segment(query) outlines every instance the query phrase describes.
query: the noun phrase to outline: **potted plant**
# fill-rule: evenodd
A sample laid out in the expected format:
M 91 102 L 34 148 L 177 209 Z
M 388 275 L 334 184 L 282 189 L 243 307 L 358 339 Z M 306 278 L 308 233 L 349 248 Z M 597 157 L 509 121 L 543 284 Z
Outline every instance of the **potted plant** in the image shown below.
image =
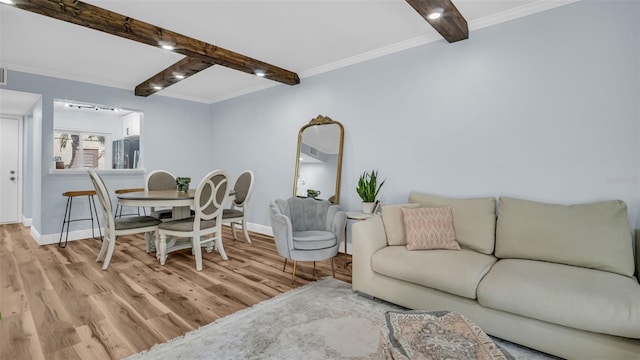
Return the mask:
M 385 181 L 385 180 L 378 184 L 378 174 L 377 170 L 373 170 L 369 173 L 366 171 L 360 176 L 356 190 L 362 201 L 362 212 L 368 214 L 372 213 L 375 206 L 376 198 L 379 192 Z
M 191 179 L 190 177 L 178 177 L 176 178 L 177 190 L 179 192 L 188 192 Z

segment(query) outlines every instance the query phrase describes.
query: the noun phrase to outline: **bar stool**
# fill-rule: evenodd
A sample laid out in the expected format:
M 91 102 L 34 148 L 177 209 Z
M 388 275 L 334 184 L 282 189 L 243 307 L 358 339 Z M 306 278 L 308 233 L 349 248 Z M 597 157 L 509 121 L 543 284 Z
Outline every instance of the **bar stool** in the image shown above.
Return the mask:
M 122 216 L 135 215 L 140 216 L 140 207 L 137 208 L 137 215 L 136 213 L 122 214 L 122 210 L 123 206 L 118 203 L 116 203 L 116 208 L 114 214 L 114 218 L 121 218 Z M 134 192 L 142 192 L 146 190 L 143 188 L 129 188 L 127 189 L 121 189 L 115 190 L 115 194 L 120 195 L 118 194 L 122 194 Z M 143 206 L 143 213 L 146 217 L 146 210 Z
M 61 194 L 67 198 L 67 202 L 58 246 L 61 248 L 66 248 L 68 242 L 69 222 L 91 220 L 92 224 L 92 238 L 100 240 L 102 240 L 101 228 L 95 203 L 94 196 L 97 192 L 94 190 L 83 190 L 79 191 L 68 191 Z M 85 218 L 71 219 L 71 214 L 73 198 L 79 196 L 87 196 L 89 204 L 90 218 Z M 100 236 L 99 239 L 95 238 L 94 227 L 94 212 L 95 214 L 95 219 L 97 223 Z M 62 243 L 62 238 L 64 230 L 66 224 L 66 236 L 64 246 Z

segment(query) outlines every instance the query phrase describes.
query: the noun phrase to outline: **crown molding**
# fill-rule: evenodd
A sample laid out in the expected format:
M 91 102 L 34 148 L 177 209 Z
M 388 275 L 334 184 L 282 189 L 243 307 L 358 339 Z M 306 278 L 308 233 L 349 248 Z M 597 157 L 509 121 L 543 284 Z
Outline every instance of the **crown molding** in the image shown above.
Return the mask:
M 437 41 L 442 40 L 442 37 L 436 33 L 417 37 L 408 40 L 393 44 L 371 51 L 367 52 L 308 70 L 299 72 L 300 78 L 306 78 L 339 69 L 351 65 L 370 60 Z M 540 0 L 533 3 L 513 9 L 475 20 L 469 22 L 469 30 L 475 30 L 523 17 L 579 1 L 580 0 Z
M 581 0 L 538 0 L 538 1 L 512 9 L 505 11 L 483 18 L 478 19 L 470 22 L 469 26 L 471 30 L 476 30 L 491 26 L 523 17 L 576 2 Z

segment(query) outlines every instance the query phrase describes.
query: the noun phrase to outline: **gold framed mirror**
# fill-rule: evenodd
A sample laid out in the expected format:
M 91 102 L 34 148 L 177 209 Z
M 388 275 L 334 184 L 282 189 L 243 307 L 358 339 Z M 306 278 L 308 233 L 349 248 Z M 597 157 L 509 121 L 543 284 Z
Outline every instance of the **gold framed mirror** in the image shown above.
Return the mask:
M 344 129 L 341 123 L 325 116 L 319 115 L 299 130 L 298 137 L 295 172 L 294 179 L 293 196 L 304 197 L 310 197 L 328 200 L 335 204 L 339 204 L 340 183 L 344 137 Z

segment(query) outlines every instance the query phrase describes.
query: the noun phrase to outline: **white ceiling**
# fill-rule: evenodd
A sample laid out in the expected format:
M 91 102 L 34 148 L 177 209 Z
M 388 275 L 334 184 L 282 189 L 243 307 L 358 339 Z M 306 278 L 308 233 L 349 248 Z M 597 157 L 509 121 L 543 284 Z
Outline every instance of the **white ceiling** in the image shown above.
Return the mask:
M 92 4 L 128 16 L 297 72 L 303 84 L 307 77 L 433 41 L 446 41 L 404 0 L 209 0 L 188 1 L 182 0 L 87 0 Z M 0 3 L 0 66 L 9 69 L 133 90 L 137 85 L 181 59 L 182 55 L 22 10 Z M 206 103 L 212 103 L 273 86 L 289 86 L 219 66 L 214 66 L 157 93 L 161 95 Z M 453 0 L 456 6 L 469 23 L 470 37 L 467 41 L 473 41 L 473 30 L 570 3 L 576 0 Z M 4 112 L 5 96 L 0 96 L 0 112 Z

